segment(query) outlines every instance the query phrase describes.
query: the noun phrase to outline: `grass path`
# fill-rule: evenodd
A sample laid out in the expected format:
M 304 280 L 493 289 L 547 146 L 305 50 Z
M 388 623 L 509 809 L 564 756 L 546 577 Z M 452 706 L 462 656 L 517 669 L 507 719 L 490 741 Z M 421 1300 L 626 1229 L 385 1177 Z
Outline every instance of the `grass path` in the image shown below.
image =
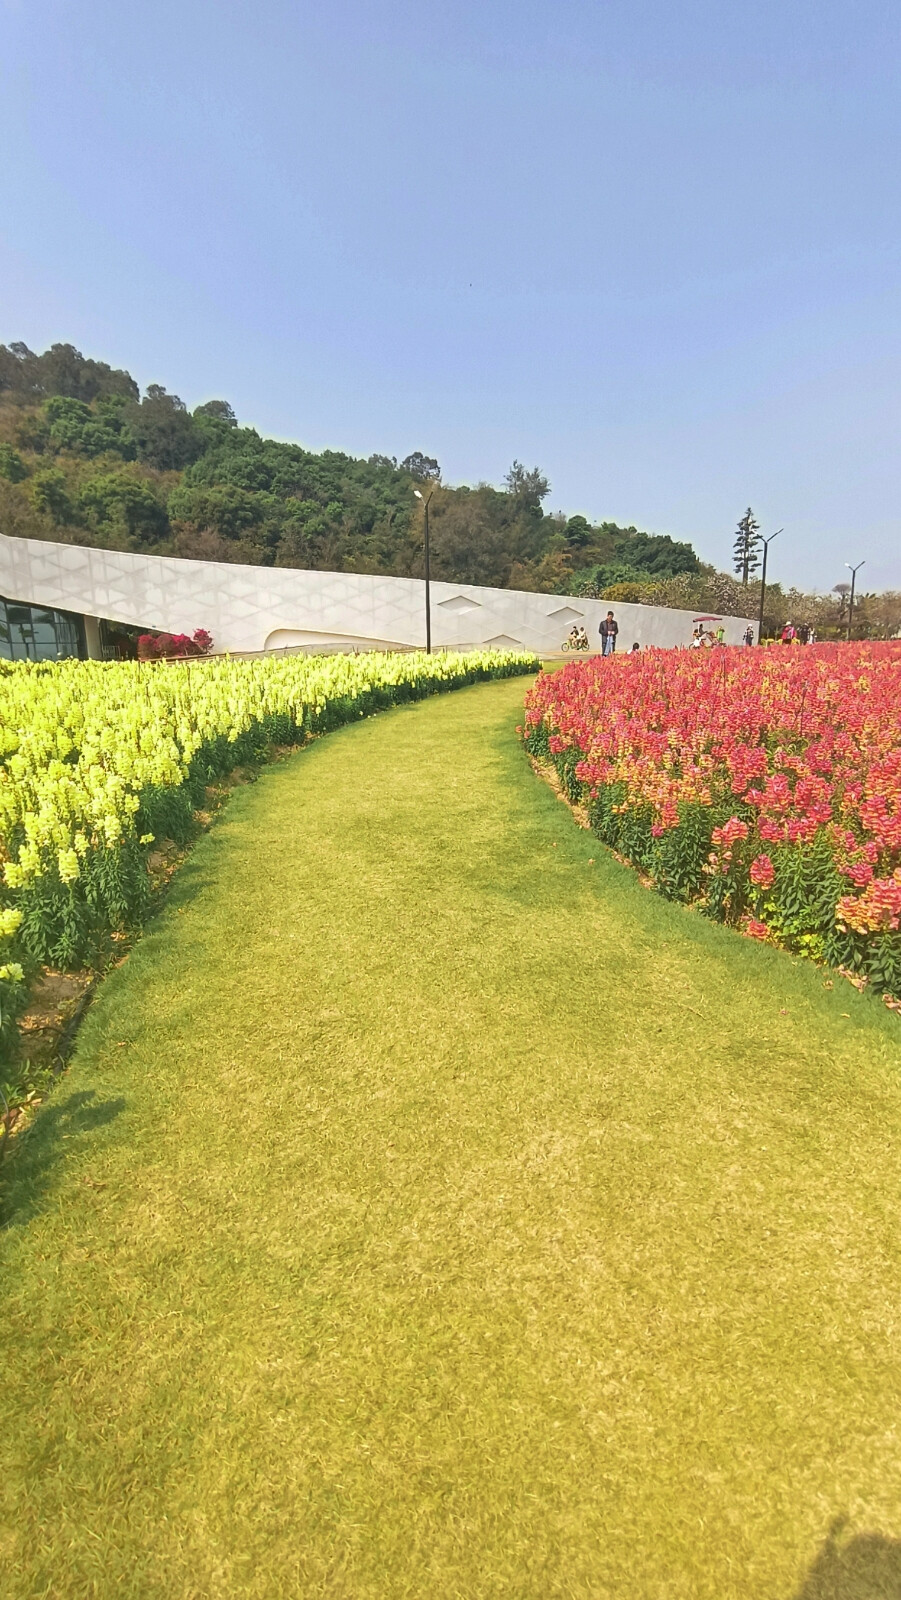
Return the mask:
M 0 1445 L 0 1594 L 125 1600 L 368 1600 L 596 1597 L 636 1600 L 861 1600 L 901 1595 L 901 1086 L 898 1019 L 844 985 L 826 992 L 821 974 L 655 899 L 603 853 L 529 770 L 512 734 L 525 685 L 512 681 L 442 697 L 337 732 L 242 789 L 178 877 L 164 914 L 104 989 L 82 1032 L 75 1063 L 15 1159 L 2 1249 L 5 1412 Z

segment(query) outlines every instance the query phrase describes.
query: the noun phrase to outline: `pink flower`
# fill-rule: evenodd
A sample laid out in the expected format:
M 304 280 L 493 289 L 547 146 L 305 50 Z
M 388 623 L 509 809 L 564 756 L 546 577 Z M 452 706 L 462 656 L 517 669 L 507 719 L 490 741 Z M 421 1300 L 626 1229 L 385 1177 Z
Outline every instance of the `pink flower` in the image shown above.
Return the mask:
M 737 841 L 748 839 L 749 829 L 747 824 L 739 818 L 733 816 L 720 828 L 715 828 L 712 833 L 713 843 L 717 845 L 725 845 L 727 849 L 733 846 Z
M 755 858 L 750 867 L 749 875 L 752 882 L 761 887 L 768 888 L 773 884 L 775 874 L 772 861 L 768 854 L 761 854 Z

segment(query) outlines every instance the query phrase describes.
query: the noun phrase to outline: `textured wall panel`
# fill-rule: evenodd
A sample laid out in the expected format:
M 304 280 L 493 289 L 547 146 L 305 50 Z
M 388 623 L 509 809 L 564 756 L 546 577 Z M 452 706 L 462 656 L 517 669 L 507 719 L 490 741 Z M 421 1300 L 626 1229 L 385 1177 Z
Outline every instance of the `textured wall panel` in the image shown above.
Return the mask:
M 114 552 L 0 535 L 0 594 L 12 600 L 37 603 L 151 629 L 191 633 L 200 626 L 212 633 L 216 650 L 257 651 L 295 643 L 322 644 L 423 646 L 425 638 L 423 582 L 411 579 L 281 568 L 263 568 Z M 432 583 L 432 641 L 436 647 L 471 647 L 512 640 L 540 654 L 558 651 L 574 620 L 582 620 L 593 649 L 598 647 L 598 625 L 608 609 L 607 602 L 464 585 Z M 618 604 L 613 607 L 620 625 L 619 647 L 688 644 L 692 633 L 692 613 L 663 608 Z M 725 618 L 727 643 L 740 644 L 748 619 Z

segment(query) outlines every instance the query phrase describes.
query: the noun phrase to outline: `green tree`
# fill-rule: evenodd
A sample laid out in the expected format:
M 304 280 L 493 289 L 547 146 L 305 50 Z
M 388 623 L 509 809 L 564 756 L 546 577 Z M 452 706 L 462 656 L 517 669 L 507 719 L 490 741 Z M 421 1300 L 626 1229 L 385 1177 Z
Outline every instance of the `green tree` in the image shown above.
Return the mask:
M 580 552 L 591 542 L 592 530 L 586 518 L 578 514 L 568 519 L 565 525 L 564 534 L 566 544 L 571 550 Z
M 401 463 L 402 469 L 418 482 L 431 481 L 440 481 L 441 473 L 438 461 L 425 455 L 421 451 L 416 451 L 407 456 Z
M 44 394 L 63 395 L 89 402 L 99 397 L 116 394 L 128 399 L 137 399 L 138 387 L 128 372 L 112 369 L 108 364 L 85 357 L 71 344 L 55 344 L 38 359 L 39 374 Z
M 512 571 L 528 574 L 544 552 L 542 521 L 534 515 L 534 506 L 514 496 L 483 485 L 476 490 L 440 491 L 433 496 L 430 507 L 434 575 L 453 581 L 500 587 L 510 585 Z M 532 587 L 535 579 L 526 577 Z
M 129 373 L 83 356 L 72 344 L 55 344 L 42 355 L 37 355 L 21 342 L 14 342 L 9 345 L 0 345 L 0 392 L 7 391 L 23 398 L 41 399 L 50 396 L 64 396 L 89 402 L 101 396 L 119 395 L 126 399 L 137 400 L 139 391 Z
M 183 401 L 177 395 L 170 395 L 161 385 L 150 385 L 141 403 L 127 407 L 126 421 L 136 444 L 138 459 L 161 470 L 181 470 L 202 455 L 205 447 L 204 433 L 187 411 Z
M 28 476 L 28 469 L 22 457 L 16 449 L 4 442 L 0 442 L 0 477 L 11 483 L 20 483 Z
M 227 442 L 229 434 L 237 428 L 237 418 L 233 409 L 228 402 L 220 400 L 211 400 L 195 408 L 192 414 L 194 425 L 203 444 L 205 452 Z
M 139 548 L 153 546 L 166 536 L 169 525 L 166 511 L 148 483 L 124 471 L 97 475 L 83 483 L 79 496 L 79 509 L 93 528 L 113 532 L 119 543 L 125 542 Z
M 759 526 L 750 507 L 738 523 L 733 550 L 733 564 L 735 573 L 741 577 L 743 585 L 747 585 L 750 576 L 754 575 L 760 567 L 760 541 Z
M 226 401 L 215 399 L 204 403 L 195 408 L 193 416 L 196 421 L 210 421 L 219 423 L 230 429 L 237 426 L 237 417 L 231 405 Z
M 52 449 L 65 450 L 91 458 L 106 453 L 116 453 L 126 459 L 134 459 L 136 452 L 134 442 L 125 424 L 122 405 L 114 402 L 101 402 L 96 412 L 83 401 L 67 397 L 55 396 L 46 401 L 44 414 L 49 424 L 49 443 Z
M 420 574 L 422 566 L 422 518 L 410 489 L 423 480 L 440 486 L 431 510 L 436 569 L 448 578 L 552 593 L 635 574 L 635 581 L 668 582 L 672 574 L 691 572 L 700 565 L 690 544 L 610 523 L 543 512 L 550 485 L 540 469 L 514 461 L 502 488 L 441 488 L 439 461 L 418 450 L 401 462 L 378 452 L 363 461 L 336 450 L 317 451 L 262 437 L 253 429 L 240 426 L 229 402 L 213 398 L 188 413 L 181 399 L 155 384 L 141 397 L 130 375 L 85 357 L 75 346 L 59 344 L 39 356 L 22 344 L 0 345 L 0 406 L 6 415 L 3 432 L 29 473 L 37 473 L 42 453 L 96 461 L 75 497 L 76 464 L 66 466 L 67 482 L 51 477 L 33 497 L 5 479 L 6 522 L 46 536 L 46 516 L 80 523 L 95 544 L 124 548 L 167 548 L 184 555 L 362 572 Z M 166 473 L 171 523 L 166 517 L 159 474 Z M 122 473 L 113 472 L 110 457 L 134 463 Z
M 65 475 L 58 468 L 45 468 L 34 474 L 31 483 L 31 497 L 36 510 L 58 523 L 67 524 L 75 520 L 75 507 L 70 496 Z
M 196 530 L 211 529 L 222 539 L 231 541 L 245 539 L 278 512 L 278 502 L 270 495 L 251 492 L 232 484 L 222 484 L 209 487 L 180 485 L 169 497 L 168 508 L 170 519 L 182 524 L 191 524 Z
M 533 512 L 540 511 L 542 500 L 550 493 L 550 485 L 548 479 L 537 467 L 528 470 L 515 458 L 504 480 L 507 491 L 520 508 Z
M 669 535 L 654 535 L 632 528 L 618 531 L 614 538 L 613 553 L 614 562 L 638 572 L 660 577 L 671 577 L 683 572 L 696 572 L 700 570 L 700 562 L 691 545 L 686 542 L 674 541 Z

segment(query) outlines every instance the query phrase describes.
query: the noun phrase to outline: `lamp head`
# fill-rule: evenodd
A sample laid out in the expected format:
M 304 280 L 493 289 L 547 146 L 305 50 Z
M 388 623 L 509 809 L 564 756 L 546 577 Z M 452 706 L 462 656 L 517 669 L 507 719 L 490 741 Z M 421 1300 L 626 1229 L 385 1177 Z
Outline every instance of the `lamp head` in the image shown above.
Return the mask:
M 424 498 L 420 490 L 414 489 L 413 493 L 415 497 L 421 500 Z

